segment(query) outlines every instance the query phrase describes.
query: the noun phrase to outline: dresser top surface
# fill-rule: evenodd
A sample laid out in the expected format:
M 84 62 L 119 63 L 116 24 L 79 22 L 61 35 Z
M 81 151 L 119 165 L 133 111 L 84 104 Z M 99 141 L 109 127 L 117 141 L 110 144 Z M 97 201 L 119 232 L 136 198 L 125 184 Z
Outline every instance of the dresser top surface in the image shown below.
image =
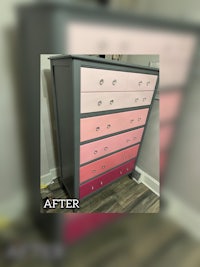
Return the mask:
M 48 58 L 53 61 L 56 60 L 73 59 L 77 60 L 93 62 L 100 63 L 109 64 L 117 66 L 132 67 L 136 67 L 140 69 L 153 70 L 159 72 L 159 69 L 157 68 L 145 66 L 134 64 L 127 63 L 115 60 L 111 60 L 94 56 L 90 56 L 74 55 L 59 55 L 55 56 L 52 56 Z

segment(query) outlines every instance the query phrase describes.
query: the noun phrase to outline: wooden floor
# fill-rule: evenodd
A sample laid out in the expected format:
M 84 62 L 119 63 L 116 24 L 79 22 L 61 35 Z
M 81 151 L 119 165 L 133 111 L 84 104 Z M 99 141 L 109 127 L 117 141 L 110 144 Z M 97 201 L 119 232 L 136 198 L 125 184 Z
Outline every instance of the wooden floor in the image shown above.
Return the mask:
M 98 212 L 107 213 L 159 213 L 159 197 L 150 190 L 143 184 L 138 184 L 127 176 L 126 176 L 113 183 L 105 188 L 99 192 L 82 200 L 80 204 L 80 208 L 77 212 L 86 213 Z M 49 185 L 48 188 L 42 190 L 41 193 L 43 199 L 50 198 L 60 198 L 64 199 L 68 197 L 66 193 L 57 180 L 55 180 L 53 184 Z M 41 209 L 41 212 L 50 213 L 62 213 L 73 212 L 73 210 L 67 209 L 62 209 L 58 206 L 56 209 L 52 209 L 46 210 Z
M 91 267 L 119 267 L 123 266 L 132 267 L 167 267 L 171 266 L 184 267 L 200 267 L 200 243 L 190 236 L 182 229 L 171 221 L 166 218 L 162 218 L 159 214 L 152 215 L 146 214 L 135 214 L 134 216 L 129 214 L 126 218 L 123 218 L 109 225 L 80 241 L 75 244 L 69 251 L 68 266 L 73 267 L 80 267 L 84 266 Z

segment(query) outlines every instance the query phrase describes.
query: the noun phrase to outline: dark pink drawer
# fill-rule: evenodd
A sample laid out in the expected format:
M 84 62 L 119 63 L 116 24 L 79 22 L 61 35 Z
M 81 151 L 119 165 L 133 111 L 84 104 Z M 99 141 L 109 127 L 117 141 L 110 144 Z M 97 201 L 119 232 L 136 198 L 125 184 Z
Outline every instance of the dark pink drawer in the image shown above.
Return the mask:
M 135 165 L 135 159 L 134 159 L 118 167 L 117 167 L 110 171 L 106 173 L 101 176 L 94 179 L 80 186 L 80 199 L 96 191 L 106 185 L 125 175 L 129 173 L 134 169 Z
M 101 111 L 118 109 L 143 106 L 152 104 L 151 103 L 152 97 L 154 92 L 152 91 L 140 91 L 136 92 L 101 92 L 85 93 L 81 93 L 81 113 L 97 112 Z
M 139 144 L 129 148 L 128 148 L 101 159 L 86 165 L 82 167 L 80 167 L 80 183 L 82 183 L 86 181 L 107 171 L 127 161 L 136 157 L 138 152 L 139 146 Z
M 133 128 L 144 125 L 145 124 L 149 109 L 147 107 L 146 109 L 142 109 L 138 110 L 123 112 L 111 114 L 92 117 L 86 118 L 82 118 L 80 121 L 80 140 L 81 142 L 99 137 L 111 134 L 125 130 Z
M 98 158 L 114 152 L 121 149 L 131 145 L 133 145 L 141 141 L 142 136 L 144 129 L 145 128 L 139 128 L 141 129 L 134 130 L 121 134 L 116 135 L 108 138 L 106 138 L 83 145 L 80 146 L 80 164 L 86 163 L 87 162 Z

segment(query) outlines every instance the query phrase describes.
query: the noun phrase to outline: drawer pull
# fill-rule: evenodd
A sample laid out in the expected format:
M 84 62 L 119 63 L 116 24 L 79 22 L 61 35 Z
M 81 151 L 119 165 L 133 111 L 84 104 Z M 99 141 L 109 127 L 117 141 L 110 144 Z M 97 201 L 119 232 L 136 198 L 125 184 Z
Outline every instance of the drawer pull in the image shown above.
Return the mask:
M 99 131 L 100 129 L 100 127 L 96 127 L 96 131 Z
M 135 98 L 135 102 L 138 102 L 139 100 L 139 98 Z
M 96 150 L 95 149 L 94 154 L 97 154 L 99 152 Z
M 104 79 L 101 79 L 99 82 L 100 85 L 103 85 L 104 81 Z
M 108 130 L 111 126 L 109 123 L 107 126 L 107 128 Z
M 94 186 L 91 186 L 91 189 L 94 190 Z
M 94 169 L 93 168 L 92 173 L 96 173 L 96 170 Z
M 138 138 L 136 136 L 132 139 L 136 140 Z
M 145 96 L 143 99 L 143 103 L 146 99 L 146 98 Z
M 111 106 L 114 102 L 114 100 L 110 100 L 110 104 Z
M 141 86 L 142 85 L 142 81 L 139 81 L 138 85 Z
M 116 78 L 115 81 L 114 79 L 112 83 L 113 85 L 114 86 L 115 86 L 117 82 Z
M 127 139 L 126 141 L 127 143 L 131 141 L 131 139 Z
M 98 106 L 101 106 L 102 105 L 102 101 L 98 101 Z
M 108 147 L 106 147 L 108 146 L 104 147 L 104 151 L 108 151 Z
M 127 172 L 129 169 L 130 168 L 126 168 Z
M 104 165 L 102 165 L 102 169 L 105 169 L 106 166 Z
M 148 87 L 150 85 L 150 81 L 149 80 L 146 84 Z
M 134 121 L 134 119 L 132 119 L 131 118 L 130 123 L 133 123 Z
M 120 171 L 120 175 L 121 174 L 124 172 Z
M 139 116 L 138 121 L 141 121 L 141 117 L 140 118 Z
M 103 182 L 101 180 L 100 184 L 103 185 Z

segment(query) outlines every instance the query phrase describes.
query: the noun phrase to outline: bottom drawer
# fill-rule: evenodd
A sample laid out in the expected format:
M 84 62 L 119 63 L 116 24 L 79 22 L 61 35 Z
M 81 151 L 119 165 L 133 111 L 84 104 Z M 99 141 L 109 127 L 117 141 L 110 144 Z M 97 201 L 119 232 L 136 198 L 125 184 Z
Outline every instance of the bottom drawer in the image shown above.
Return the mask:
M 86 183 L 81 185 L 80 188 L 79 192 L 80 194 L 80 199 L 81 199 L 90 194 L 94 192 L 108 184 L 121 177 L 129 173 L 134 169 L 135 165 L 135 159 L 132 160 L 122 165 L 117 167 L 101 176 L 98 177 Z

